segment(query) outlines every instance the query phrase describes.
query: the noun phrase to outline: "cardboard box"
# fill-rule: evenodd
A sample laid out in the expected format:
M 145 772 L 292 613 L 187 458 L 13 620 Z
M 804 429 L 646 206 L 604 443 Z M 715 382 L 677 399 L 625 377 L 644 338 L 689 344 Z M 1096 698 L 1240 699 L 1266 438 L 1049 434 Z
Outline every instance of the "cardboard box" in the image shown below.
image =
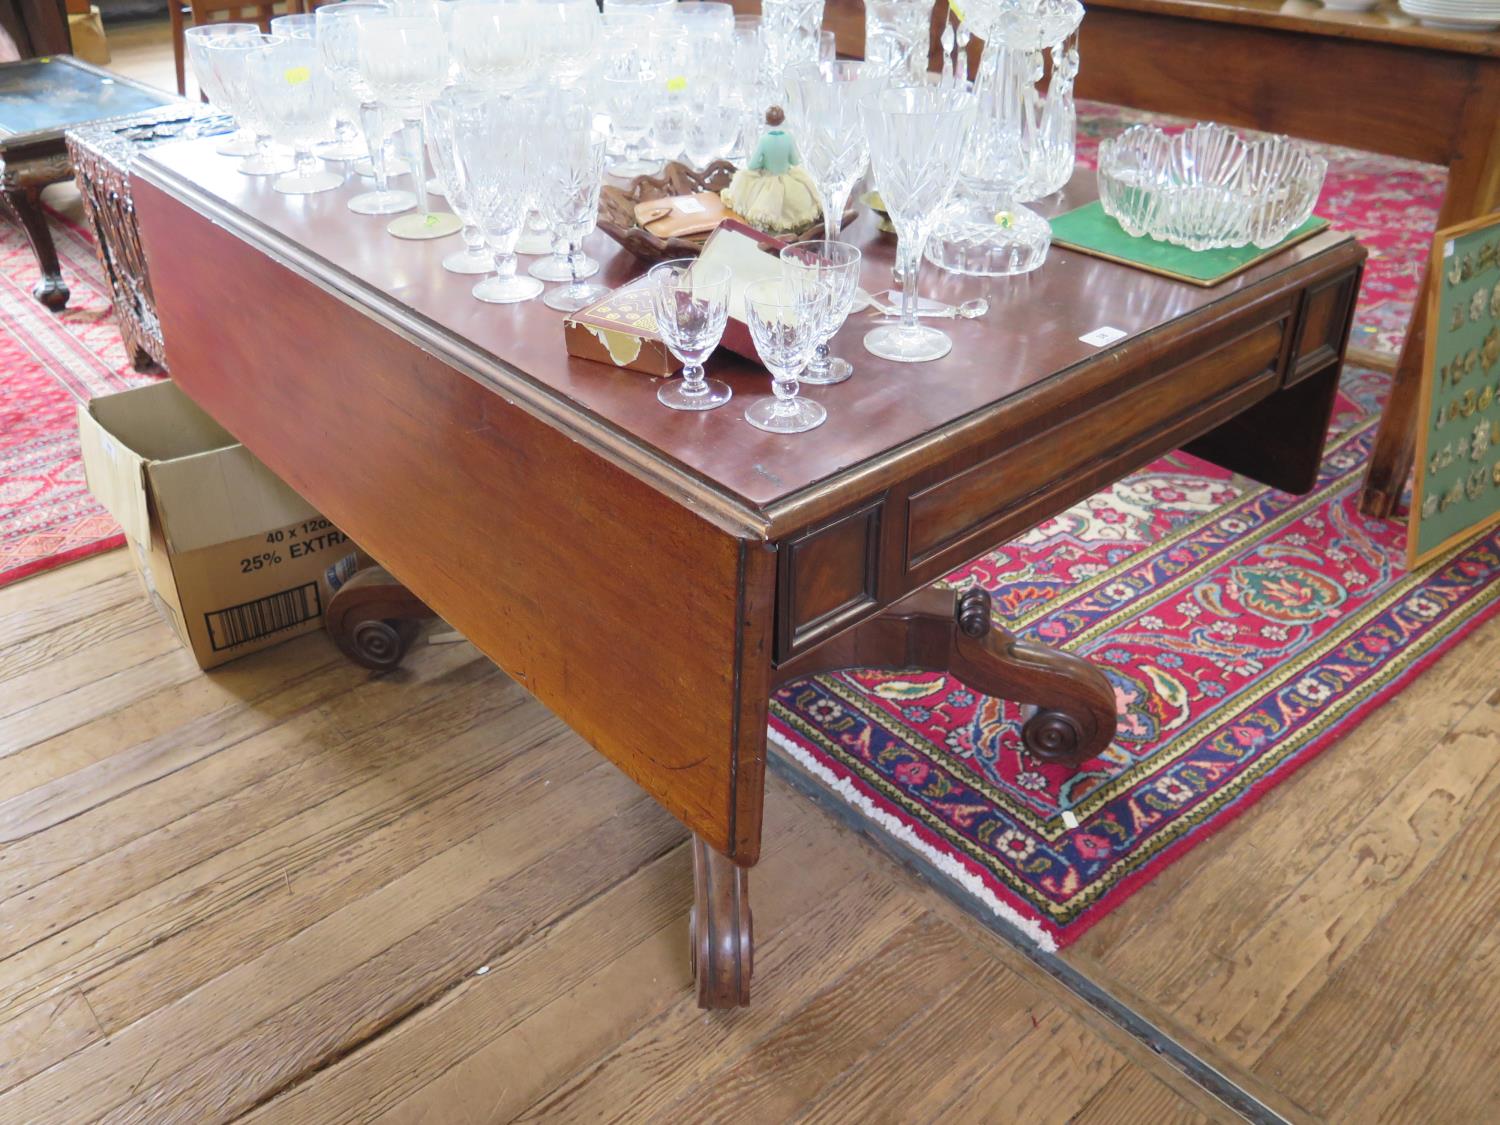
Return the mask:
M 569 355 L 657 376 L 672 376 L 683 366 L 672 355 L 658 334 L 650 292 L 643 277 L 614 291 L 596 303 L 568 316 L 564 323 L 565 345 Z
M 80 404 L 78 419 L 83 462 L 90 491 L 121 525 L 147 592 L 204 669 L 321 628 L 327 599 L 344 577 L 353 544 L 168 381 Z
M 99 66 L 109 65 L 111 58 L 98 7 L 89 5 L 79 5 L 69 0 L 68 9 L 68 20 L 71 43 L 71 53 L 76 57 Z

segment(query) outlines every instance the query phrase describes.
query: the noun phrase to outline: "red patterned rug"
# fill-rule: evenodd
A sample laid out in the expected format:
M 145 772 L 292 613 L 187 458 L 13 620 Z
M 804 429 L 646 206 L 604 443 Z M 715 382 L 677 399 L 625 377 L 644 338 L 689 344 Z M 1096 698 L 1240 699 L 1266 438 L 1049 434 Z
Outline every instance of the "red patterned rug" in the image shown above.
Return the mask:
M 45 569 L 119 545 L 119 529 L 85 488 L 76 437 L 75 405 L 79 401 L 151 380 L 131 369 L 112 313 L 110 292 L 86 232 L 54 215 L 53 229 L 66 280 L 73 293 L 66 311 L 53 315 L 33 299 L 30 291 L 40 274 L 23 233 L 12 223 L 0 222 L 0 586 Z
M 1122 721 L 1113 748 L 1075 774 L 1035 761 L 1020 748 L 1018 709 L 935 674 L 866 672 L 831 675 L 787 685 L 772 701 L 771 741 L 799 772 L 842 799 L 874 834 L 884 834 L 984 915 L 1008 921 L 1050 951 L 1074 940 L 1158 871 L 1219 829 L 1329 745 L 1500 607 L 1500 532 L 1491 533 L 1412 574 L 1404 569 L 1404 524 L 1367 520 L 1356 512 L 1358 495 L 1388 377 L 1352 366 L 1347 372 L 1318 488 L 1300 499 L 1246 482 L 1184 454 L 1165 458 L 946 579 L 953 586 L 982 585 L 993 593 L 996 616 L 1021 635 L 1090 657 L 1114 682 Z M 1330 169 L 1319 211 L 1373 249 L 1357 315 L 1356 340 L 1375 350 L 1397 352 L 1444 187 L 1442 170 L 1329 149 Z M 1097 141 L 1137 117 L 1094 105 L 1081 125 L 1083 159 L 1091 162 Z

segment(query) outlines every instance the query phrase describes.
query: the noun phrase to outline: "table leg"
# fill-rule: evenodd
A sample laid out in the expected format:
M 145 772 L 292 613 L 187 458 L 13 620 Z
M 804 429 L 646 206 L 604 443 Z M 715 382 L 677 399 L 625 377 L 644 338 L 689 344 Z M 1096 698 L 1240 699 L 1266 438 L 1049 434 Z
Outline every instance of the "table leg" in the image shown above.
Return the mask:
M 992 621 L 990 594 L 979 587 L 958 592 L 933 587 L 905 598 L 880 615 L 859 624 L 815 650 L 777 670 L 777 681 L 783 682 L 820 672 L 852 668 L 921 669 L 948 673 L 979 693 L 1031 705 L 1034 709 L 1022 728 L 1022 742 L 1030 753 L 1046 761 L 1076 768 L 1107 749 L 1115 732 L 1118 713 L 1113 687 L 1101 672 L 1082 658 L 1059 650 L 1026 642 Z
M 70 290 L 62 279 L 59 261 L 56 250 L 40 199 L 41 187 L 33 185 L 19 185 L 7 182 L 0 197 L 8 214 L 20 224 L 26 233 L 41 270 L 41 278 L 33 290 L 33 294 L 39 302 L 54 312 L 64 309 L 70 296 Z
M 707 1009 L 725 1009 L 749 1005 L 753 952 L 753 935 L 748 886 L 748 869 L 732 862 L 695 834 L 692 840 L 695 900 L 689 919 L 690 970 L 697 981 L 699 1007 Z
M 325 626 L 340 649 L 350 660 L 376 671 L 390 671 L 398 666 L 422 622 L 436 616 L 430 608 L 380 566 L 370 566 L 360 570 L 343 584 L 331 599 L 325 613 Z

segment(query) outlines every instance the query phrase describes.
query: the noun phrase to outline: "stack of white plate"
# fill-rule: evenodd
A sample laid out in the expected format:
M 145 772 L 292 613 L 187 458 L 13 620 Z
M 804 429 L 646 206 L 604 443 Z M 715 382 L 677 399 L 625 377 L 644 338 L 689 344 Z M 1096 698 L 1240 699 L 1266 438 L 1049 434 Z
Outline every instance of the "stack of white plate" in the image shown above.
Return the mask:
M 1500 28 L 1500 0 L 1398 0 L 1402 11 L 1417 18 L 1423 25 L 1452 30 L 1486 31 Z

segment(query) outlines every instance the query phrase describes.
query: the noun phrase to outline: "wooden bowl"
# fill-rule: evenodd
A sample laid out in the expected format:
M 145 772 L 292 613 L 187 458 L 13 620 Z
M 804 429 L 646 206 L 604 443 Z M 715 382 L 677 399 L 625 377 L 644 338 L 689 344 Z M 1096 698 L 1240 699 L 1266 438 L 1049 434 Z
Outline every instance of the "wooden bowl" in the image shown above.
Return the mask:
M 624 187 L 607 184 L 601 188 L 598 227 L 636 257 L 649 261 L 697 256 L 709 234 L 663 239 L 638 224 L 635 217 L 635 205 L 650 200 L 707 191 L 717 192 L 728 186 L 736 170 L 731 162 L 719 159 L 700 171 L 678 162 L 668 162 L 660 174 L 638 176 Z M 822 220 L 800 232 L 780 237 L 789 243 L 824 237 Z M 851 220 L 854 213 L 846 210 L 845 225 Z

